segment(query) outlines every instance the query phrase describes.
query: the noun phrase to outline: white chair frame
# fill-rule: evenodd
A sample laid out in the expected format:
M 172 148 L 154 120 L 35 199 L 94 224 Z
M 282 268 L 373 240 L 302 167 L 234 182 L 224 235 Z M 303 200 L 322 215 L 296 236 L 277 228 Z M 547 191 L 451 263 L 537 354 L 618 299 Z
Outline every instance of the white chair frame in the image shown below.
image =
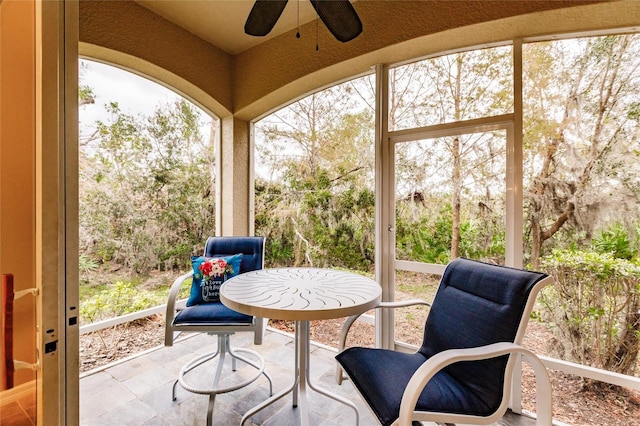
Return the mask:
M 392 424 L 402 426 L 411 426 L 412 421 L 428 421 L 440 424 L 479 424 L 486 425 L 494 423 L 503 417 L 509 407 L 513 374 L 516 363 L 522 358 L 532 366 L 536 381 L 536 426 L 552 426 L 552 407 L 551 384 L 547 370 L 540 359 L 532 352 L 521 345 L 537 295 L 541 289 L 552 282 L 553 278 L 549 276 L 540 280 L 532 289 L 519 325 L 514 342 L 502 342 L 480 347 L 461 349 L 452 349 L 440 352 L 429 359 L 416 371 L 405 389 L 402 399 L 399 418 Z M 510 355 L 506 367 L 502 403 L 493 414 L 484 417 L 460 414 L 418 411 L 414 410 L 422 390 L 433 376 L 439 371 L 449 365 L 457 362 L 487 359 L 505 355 Z M 423 300 L 415 299 L 406 301 L 390 302 L 381 302 L 375 309 L 395 308 L 419 305 L 431 306 L 431 304 Z M 345 349 L 349 329 L 360 315 L 353 315 L 346 320 L 342 328 L 339 344 L 339 352 Z M 345 378 L 342 367 L 337 364 L 336 380 L 339 385 Z M 372 410 L 373 417 L 376 417 Z

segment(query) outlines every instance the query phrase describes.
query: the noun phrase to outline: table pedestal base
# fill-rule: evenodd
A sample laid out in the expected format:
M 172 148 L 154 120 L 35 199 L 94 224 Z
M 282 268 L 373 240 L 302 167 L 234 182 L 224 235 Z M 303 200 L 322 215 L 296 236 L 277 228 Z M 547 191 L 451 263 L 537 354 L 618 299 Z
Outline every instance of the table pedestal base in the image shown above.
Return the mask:
M 293 393 L 293 408 L 300 407 L 301 424 L 304 426 L 309 426 L 309 409 L 307 397 L 307 386 L 316 392 L 352 408 L 355 412 L 356 420 L 355 425 L 359 425 L 359 414 L 357 408 L 354 403 L 343 397 L 311 383 L 309 375 L 310 342 L 309 335 L 309 321 L 296 321 L 294 338 L 295 344 L 295 378 L 293 384 L 284 390 L 274 395 L 262 403 L 253 408 L 244 415 L 241 422 L 241 426 L 252 416 L 263 409 L 290 393 Z

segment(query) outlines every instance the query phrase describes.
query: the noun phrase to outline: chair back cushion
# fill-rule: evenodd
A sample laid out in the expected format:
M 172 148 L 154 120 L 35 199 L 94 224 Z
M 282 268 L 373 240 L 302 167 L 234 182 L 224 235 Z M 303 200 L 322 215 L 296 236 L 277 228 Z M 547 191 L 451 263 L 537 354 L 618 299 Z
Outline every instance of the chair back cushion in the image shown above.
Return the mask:
M 218 237 L 209 237 L 206 243 L 204 257 L 227 256 L 238 254 L 243 254 L 240 269 L 240 273 L 263 269 L 264 245 L 265 238 L 260 236 L 244 236 L 240 237 L 230 236 L 222 236 Z
M 528 321 L 528 318 L 522 318 L 532 289 L 538 281 L 544 278 L 545 274 L 495 265 L 459 258 L 449 264 L 444 273 L 426 322 L 423 343 L 419 351 L 427 358 L 447 349 L 476 347 L 499 342 L 515 342 L 521 321 Z M 474 394 L 491 396 L 494 400 L 486 402 L 497 407 L 502 399 L 503 384 L 508 356 L 479 361 L 455 363 L 446 368 L 446 372 L 455 380 L 465 384 Z
M 192 256 L 193 276 L 190 294 L 186 304 L 189 307 L 205 303 L 219 303 L 219 287 L 226 280 L 238 274 L 255 270 L 262 269 L 264 254 L 264 237 L 254 236 L 225 236 L 219 237 L 208 237 L 205 247 L 204 256 Z M 202 268 L 208 266 L 206 262 L 212 259 L 222 259 L 227 263 L 228 272 L 221 276 L 206 276 Z

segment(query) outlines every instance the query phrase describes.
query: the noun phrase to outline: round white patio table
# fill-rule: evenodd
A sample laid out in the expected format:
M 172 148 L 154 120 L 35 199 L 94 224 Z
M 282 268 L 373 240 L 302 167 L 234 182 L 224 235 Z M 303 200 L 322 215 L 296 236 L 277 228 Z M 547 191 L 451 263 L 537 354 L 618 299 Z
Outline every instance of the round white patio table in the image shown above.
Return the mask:
M 273 268 L 242 273 L 226 281 L 220 288 L 220 298 L 223 304 L 236 311 L 249 315 L 261 317 L 295 321 L 295 378 L 293 384 L 247 412 L 242 418 L 241 425 L 253 415 L 289 393 L 293 393 L 293 408 L 300 406 L 301 425 L 309 425 L 309 412 L 307 400 L 307 385 L 313 390 L 348 406 L 354 409 L 357 425 L 359 420 L 358 408 L 351 401 L 313 384 L 309 379 L 309 321 L 345 317 L 362 313 L 377 306 L 381 299 L 381 287 L 372 279 L 353 273 L 335 270 L 316 268 Z

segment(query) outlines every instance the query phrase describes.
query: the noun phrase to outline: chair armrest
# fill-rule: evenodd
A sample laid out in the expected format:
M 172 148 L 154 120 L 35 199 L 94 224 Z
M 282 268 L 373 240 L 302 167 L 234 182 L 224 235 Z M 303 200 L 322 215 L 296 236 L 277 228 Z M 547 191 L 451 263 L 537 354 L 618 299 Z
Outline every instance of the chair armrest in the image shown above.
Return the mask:
M 170 289 L 166 307 L 165 322 L 165 346 L 173 346 L 173 333 L 172 325 L 175 315 L 177 298 L 180 288 L 185 281 L 193 275 L 191 271 L 178 277 L 173 283 Z
M 374 308 L 377 309 L 392 308 L 392 309 L 417 305 L 431 306 L 430 303 L 421 299 L 410 299 L 410 300 L 387 302 L 381 302 Z M 348 317 L 345 321 L 342 327 L 339 342 L 338 352 L 340 353 L 345 349 L 348 332 L 353 324 L 362 314 L 356 314 Z M 341 385 L 342 381 L 344 380 L 343 371 L 338 363 L 336 371 L 336 378 L 337 384 Z
M 388 302 L 380 302 L 374 309 L 383 308 L 396 308 L 412 306 L 417 305 L 423 305 L 430 306 L 430 303 L 420 299 L 411 299 L 411 300 Z M 345 349 L 346 343 L 346 339 L 349 331 L 352 325 L 362 314 L 357 314 L 351 316 L 346 319 L 342 327 L 341 332 L 339 343 L 339 352 Z
M 521 354 L 533 368 L 536 380 L 536 397 L 537 425 L 552 425 L 552 417 L 551 386 L 548 373 L 542 362 L 532 351 L 514 343 L 502 342 L 480 347 L 461 349 L 453 349 L 440 352 L 429 359 L 415 372 L 404 391 L 400 408 L 400 413 L 398 421 L 398 425 L 411 425 L 415 407 L 420 394 L 431 378 L 439 371 L 449 365 L 457 362 L 487 359 L 510 354 Z M 509 373 L 504 379 L 510 381 Z

